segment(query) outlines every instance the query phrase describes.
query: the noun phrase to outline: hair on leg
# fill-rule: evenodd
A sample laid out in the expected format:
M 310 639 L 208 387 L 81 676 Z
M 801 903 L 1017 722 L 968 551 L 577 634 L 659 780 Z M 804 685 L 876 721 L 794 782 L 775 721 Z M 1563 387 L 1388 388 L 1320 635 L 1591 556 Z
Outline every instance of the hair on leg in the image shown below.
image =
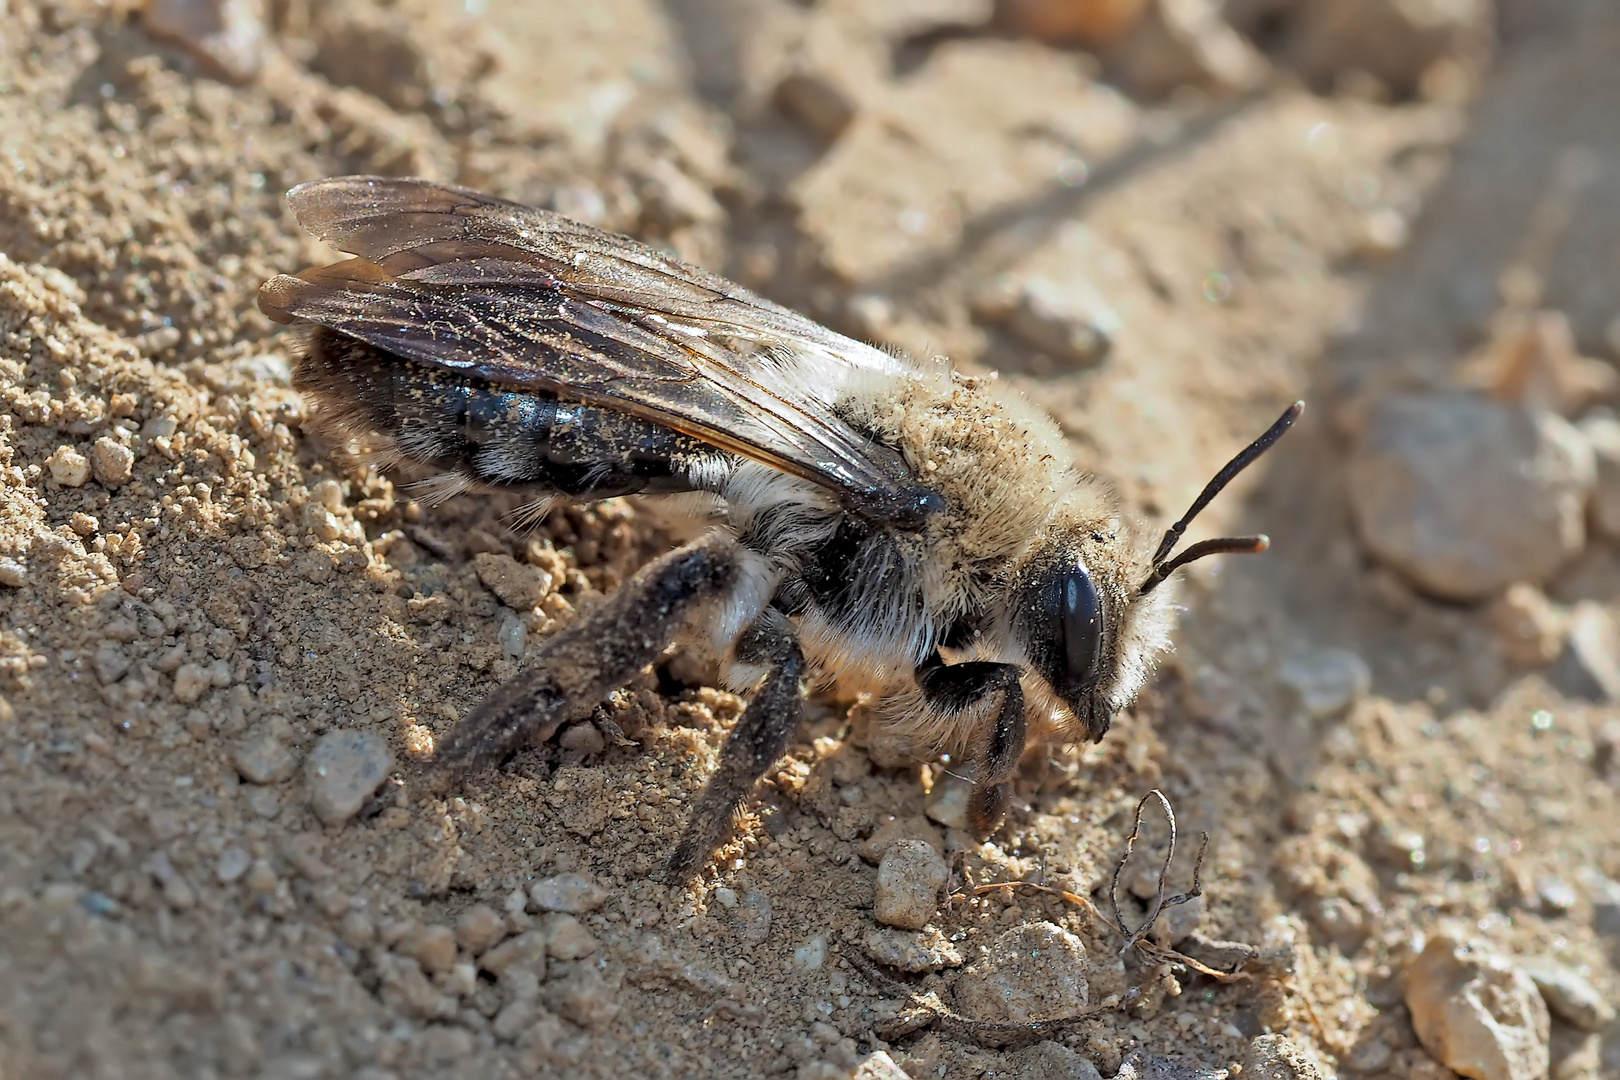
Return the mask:
M 915 671 L 914 676 L 929 706 L 950 715 L 972 708 L 998 691 L 1002 694 L 1000 707 L 976 723 L 974 735 L 964 755 L 964 763 L 972 769 L 973 788 L 967 811 L 970 830 L 982 840 L 1000 825 L 1010 798 L 1010 778 L 1025 748 L 1026 727 L 1024 701 L 1019 669 L 1014 665 L 986 661 L 972 661 L 946 666 L 937 653 Z
M 645 566 L 596 609 L 542 643 L 531 666 L 493 692 L 443 740 L 435 757 L 435 771 L 452 778 L 492 761 L 530 741 L 546 738 L 562 724 L 586 716 L 609 695 L 658 658 L 696 604 L 721 592 L 734 581 L 738 572 L 734 542 L 714 533 L 667 554 Z
M 769 607 L 747 627 L 736 643 L 735 656 L 742 663 L 768 665 L 768 670 L 722 748 L 719 765 L 692 809 L 683 835 L 668 864 L 666 877 L 675 884 L 694 878 L 730 831 L 732 814 L 753 789 L 757 781 L 784 753 L 802 715 L 801 679 L 804 672 L 804 661 L 794 628 L 782 613 Z

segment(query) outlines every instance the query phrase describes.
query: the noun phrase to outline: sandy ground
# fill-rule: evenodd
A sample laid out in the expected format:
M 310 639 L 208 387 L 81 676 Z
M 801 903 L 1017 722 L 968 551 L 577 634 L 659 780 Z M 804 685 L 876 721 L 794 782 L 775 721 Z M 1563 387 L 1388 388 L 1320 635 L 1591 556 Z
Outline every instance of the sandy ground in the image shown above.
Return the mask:
M 891 1058 L 912 1077 L 1070 1076 L 948 1023 L 896 1032 L 897 992 L 862 975 L 876 873 L 863 846 L 892 817 L 951 854 L 950 897 L 932 923 L 970 965 L 907 979 L 966 1014 L 993 938 L 1044 920 L 1078 937 L 1090 1004 L 1147 991 L 1053 1036 L 1110 1075 L 1138 1047 L 1227 1069 L 1265 1032 L 1284 1033 L 1326 1073 L 1394 1078 L 1450 1076 L 1419 1049 L 1400 983 L 1422 936 L 1445 928 L 1517 959 L 1557 959 L 1616 1001 L 1620 965 L 1613 706 L 1564 696 L 1556 671 L 1511 664 L 1485 609 L 1427 601 L 1361 554 L 1346 507 L 1344 433 L 1366 386 L 1438 383 L 1477 344 L 1572 147 L 1588 164 L 1572 222 L 1533 252 L 1546 306 L 1567 313 L 1584 353 L 1601 357 L 1620 302 L 1620 21 L 1605 3 L 1505 3 L 1482 88 L 1460 68 L 1395 102 L 1350 77 L 1314 94 L 1285 63 L 1245 91 L 1129 94 L 1080 54 L 981 27 L 980 5 L 691 0 L 511 4 L 274 0 L 257 74 L 227 79 L 116 2 L 10 0 L 0 8 L 0 1067 L 4 1077 L 843 1076 Z M 297 343 L 253 308 L 260 280 L 332 256 L 298 232 L 280 197 L 294 182 L 349 172 L 407 173 L 469 183 L 637 233 L 860 336 L 998 370 L 1056 413 L 1081 455 L 1151 521 L 1173 516 L 1231 451 L 1299 395 L 1313 406 L 1302 428 L 1208 513 L 1201 530 L 1264 528 L 1277 542 L 1266 557 L 1203 564 L 1190 576 L 1178 652 L 1102 745 L 1048 748 L 1026 760 L 1010 822 L 986 845 L 918 816 L 949 787 L 938 765 L 866 750 L 864 706 L 821 700 L 711 874 L 689 890 L 654 879 L 740 705 L 676 657 L 606 706 L 632 745 L 606 745 L 590 724 L 444 800 L 419 791 L 412 762 L 558 627 L 669 541 L 633 502 L 559 511 L 532 533 L 513 533 L 493 499 L 423 507 L 403 485 L 328 462 L 286 377 Z M 1199 932 L 1265 950 L 1248 976 L 1227 982 L 1118 955 L 1120 941 L 1086 905 L 1029 888 L 971 889 L 1018 880 L 1101 900 L 1139 797 L 1157 785 L 1174 801 L 1184 835 L 1172 882 L 1190 881 L 1190 834 L 1210 832 Z M 333 730 L 379 735 L 397 762 L 380 813 L 328 826 L 313 813 L 306 754 Z M 1106 297 L 1113 345 L 1099 364 L 1040 347 L 997 314 L 1008 290 L 1036 278 Z M 1555 1019 L 1551 1073 L 1562 1080 L 1620 1075 L 1620 1027 L 1589 1035 Z M 534 930 L 552 940 L 538 992 L 475 970 L 481 938 Z M 1334 648 L 1359 656 L 1371 685 L 1312 715 L 1286 676 Z M 1547 591 L 1559 603 L 1620 600 L 1620 555 L 1598 539 Z M 844 127 L 778 93 L 791 56 L 832 70 L 854 115 Z M 572 922 L 525 907 L 520 890 L 566 872 L 588 875 L 606 895 Z M 494 553 L 544 569 L 544 600 L 516 612 L 481 581 L 475 556 Z M 1004 1020 L 1038 1016 L 1063 994 L 1011 978 Z

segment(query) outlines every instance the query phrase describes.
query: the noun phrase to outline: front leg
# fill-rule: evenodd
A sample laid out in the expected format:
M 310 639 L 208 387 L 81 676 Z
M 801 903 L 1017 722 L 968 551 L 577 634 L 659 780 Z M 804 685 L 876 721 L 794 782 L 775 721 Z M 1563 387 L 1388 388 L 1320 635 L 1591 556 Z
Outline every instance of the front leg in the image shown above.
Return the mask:
M 946 666 L 937 652 L 913 673 L 928 705 L 946 715 L 954 715 L 975 707 L 999 691 L 1001 695 L 1000 707 L 977 721 L 962 760 L 972 769 L 973 788 L 968 805 L 968 823 L 975 836 L 984 840 L 1002 823 L 1011 794 L 1010 778 L 1024 752 L 1026 737 L 1024 698 L 1020 683 L 1021 671 L 1016 665 L 987 661 L 972 661 Z
M 731 829 L 731 817 L 762 775 L 782 756 L 802 717 L 804 658 L 793 626 L 781 612 L 768 607 L 742 632 L 735 647 L 735 658 L 742 663 L 768 666 L 768 670 L 722 748 L 719 765 L 691 811 L 684 833 L 668 864 L 668 879 L 675 884 L 694 878 Z
M 562 724 L 585 717 L 609 695 L 658 658 L 697 604 L 726 590 L 738 577 L 737 547 L 729 538 L 716 534 L 699 539 L 648 564 L 593 611 L 541 643 L 532 666 L 497 689 L 449 733 L 435 754 L 434 769 L 450 779 L 494 760 L 527 743 L 549 737 Z

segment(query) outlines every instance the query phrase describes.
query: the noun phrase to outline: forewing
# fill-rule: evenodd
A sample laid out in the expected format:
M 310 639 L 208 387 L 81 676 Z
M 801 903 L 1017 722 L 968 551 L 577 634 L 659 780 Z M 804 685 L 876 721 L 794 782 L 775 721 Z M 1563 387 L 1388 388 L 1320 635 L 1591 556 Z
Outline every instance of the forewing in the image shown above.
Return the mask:
M 288 199 L 304 227 L 357 259 L 269 280 L 260 291 L 260 307 L 279 320 L 307 319 L 413 360 L 626 411 L 827 486 L 869 516 L 900 521 L 924 515 L 935 502 L 895 452 L 867 440 L 831 412 L 830 389 L 861 367 L 897 371 L 898 360 L 834 333 L 725 280 L 619 236 L 556 215 L 468 191 L 414 180 L 350 176 L 299 186 Z M 795 381 L 783 378 L 783 357 L 812 366 L 822 377 Z

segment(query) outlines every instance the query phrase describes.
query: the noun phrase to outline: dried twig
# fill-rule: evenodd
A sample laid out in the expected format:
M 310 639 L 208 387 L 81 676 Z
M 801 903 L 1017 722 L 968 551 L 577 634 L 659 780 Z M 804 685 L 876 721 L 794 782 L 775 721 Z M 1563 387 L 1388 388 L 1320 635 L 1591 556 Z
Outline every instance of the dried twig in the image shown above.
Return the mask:
M 1109 896 L 1118 928 L 1124 933 L 1125 919 L 1121 910 L 1117 894 L 1120 879 L 1128 863 L 1141 830 L 1144 809 L 1149 800 L 1156 797 L 1162 806 L 1168 821 L 1170 833 L 1166 854 L 1160 868 L 1153 906 L 1144 921 L 1128 935 L 1121 950 L 1122 954 L 1139 945 L 1165 910 L 1188 902 L 1201 895 L 1201 871 L 1209 840 L 1208 832 L 1200 833 L 1200 845 L 1195 864 L 1192 888 L 1188 892 L 1165 898 L 1165 882 L 1174 856 L 1177 839 L 1177 826 L 1173 807 L 1165 794 L 1160 789 L 1153 789 L 1137 803 L 1132 831 L 1126 842 L 1126 847 L 1111 879 Z
M 1055 897 L 1082 909 L 1124 939 L 1121 954 L 1134 949 L 1157 970 L 1163 965 L 1179 966 L 1224 982 L 1250 978 L 1247 972 L 1221 971 L 1146 938 L 1163 911 L 1188 902 L 1202 894 L 1201 872 L 1209 837 L 1201 833 L 1191 890 L 1166 897 L 1165 883 L 1175 851 L 1177 829 L 1173 806 L 1161 790 L 1153 789 L 1137 803 L 1132 831 L 1110 882 L 1111 918 L 1088 898 L 1069 891 L 1034 882 L 1010 881 L 976 884 L 967 865 L 961 866 L 965 888 L 946 897 L 952 904 L 999 890 L 1025 889 Z M 914 987 L 889 976 L 864 956 L 846 952 L 845 959 L 874 986 L 903 998 L 909 1009 L 883 1025 L 877 1033 L 890 1041 L 929 1026 L 985 1044 L 1001 1046 L 1053 1037 L 1076 1024 L 1125 1007 L 1139 1000 L 1152 983 L 1132 988 L 1116 1001 L 1066 1016 L 1024 1023 L 975 1020 L 949 1010 L 932 991 L 919 995 Z M 1140 834 L 1144 809 L 1151 798 L 1158 798 L 1170 824 L 1170 843 L 1159 872 L 1157 892 L 1146 920 L 1133 931 L 1128 932 L 1117 894 L 1120 879 Z

